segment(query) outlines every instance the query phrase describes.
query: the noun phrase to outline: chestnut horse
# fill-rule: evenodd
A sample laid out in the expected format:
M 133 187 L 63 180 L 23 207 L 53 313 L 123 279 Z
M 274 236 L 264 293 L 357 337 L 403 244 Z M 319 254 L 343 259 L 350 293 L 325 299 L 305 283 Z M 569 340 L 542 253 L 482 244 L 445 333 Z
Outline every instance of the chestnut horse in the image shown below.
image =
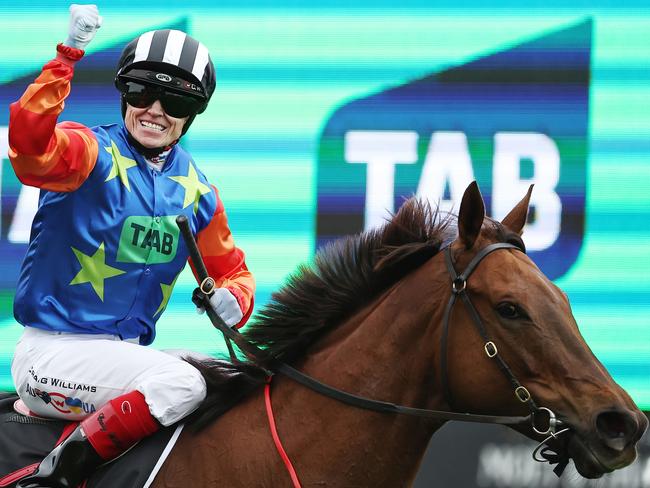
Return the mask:
M 525 254 L 521 234 L 527 217 L 530 191 L 500 223 L 485 217 L 484 203 L 475 182 L 464 192 L 457 224 L 414 199 L 408 200 L 384 228 L 337 242 L 318 253 L 313 267 L 302 267 L 272 299 L 244 335 L 283 361 L 327 384 L 366 397 L 419 408 L 494 415 L 526 415 L 529 403 L 550 409 L 568 430 L 549 443 L 562 443 L 581 474 L 591 479 L 629 464 L 636 458 L 636 445 L 648 422 L 629 397 L 613 380 L 582 339 L 565 294 L 548 279 Z M 272 398 L 278 433 L 303 487 L 399 487 L 412 485 L 429 440 L 445 420 L 373 412 L 344 404 L 277 375 L 272 383 Z M 206 366 L 204 374 L 213 393 L 195 416 L 204 428 L 195 433 L 187 428 L 151 486 L 160 488 L 213 487 L 280 487 L 293 485 L 271 437 L 261 386 L 217 419 L 213 419 L 241 394 L 224 395 L 225 376 Z M 449 274 L 469 268 L 475 267 L 465 282 L 452 281 Z M 449 299 L 463 287 L 473 307 Z M 528 425 L 516 428 L 531 438 L 541 439 Z M 252 385 L 261 377 L 250 370 L 232 376 L 248 375 Z M 487 250 L 494 243 L 510 244 Z M 476 319 L 485 330 L 477 332 Z

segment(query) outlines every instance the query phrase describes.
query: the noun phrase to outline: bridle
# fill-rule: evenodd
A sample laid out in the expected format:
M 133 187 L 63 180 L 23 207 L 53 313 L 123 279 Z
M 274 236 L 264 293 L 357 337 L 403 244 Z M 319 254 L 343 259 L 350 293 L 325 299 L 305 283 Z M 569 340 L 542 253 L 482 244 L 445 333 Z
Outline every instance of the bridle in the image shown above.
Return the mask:
M 537 406 L 529 391 L 518 380 L 512 370 L 499 353 L 497 346 L 490 338 L 482 321 L 467 292 L 467 280 L 483 259 L 492 252 L 501 249 L 513 249 L 524 252 L 520 247 L 509 243 L 495 243 L 486 246 L 477 253 L 461 273 L 457 273 L 453 263 L 452 254 L 450 245 L 444 250 L 446 268 L 451 278 L 452 292 L 445 308 L 441 341 L 441 379 L 446 400 L 449 406 L 453 409 L 453 396 L 449 385 L 447 367 L 447 347 L 451 315 L 455 303 L 460 297 L 472 321 L 483 341 L 483 347 L 487 357 L 495 361 L 498 367 L 512 386 L 516 398 L 527 406 L 530 412 L 529 419 L 532 428 L 538 435 L 548 435 L 537 447 L 533 453 L 533 460 L 540 462 L 558 463 L 554 470 L 558 476 L 563 472 L 569 458 L 566 452 L 551 452 L 545 443 L 570 430 L 549 408 Z M 547 415 L 546 429 L 540 428 L 537 422 L 541 414 Z
M 215 285 L 214 281 L 208 274 L 191 231 L 186 217 L 182 215 L 177 218 L 177 223 L 183 236 L 200 282 L 200 288 L 206 297 L 205 311 L 215 328 L 222 332 L 228 344 L 233 363 L 240 362 L 227 340 L 231 339 L 246 356 L 250 360 L 267 370 L 269 377 L 279 372 L 296 382 L 321 394 L 356 407 L 379 412 L 406 415 L 445 421 L 451 420 L 480 423 L 490 423 L 513 426 L 530 426 L 538 435 L 548 435 L 533 452 L 533 458 L 539 462 L 557 463 L 554 471 L 559 477 L 568 463 L 569 457 L 564 448 L 554 453 L 545 443 L 570 430 L 555 415 L 553 411 L 545 407 L 538 407 L 529 392 L 517 379 L 498 352 L 497 346 L 489 338 L 481 320 L 467 293 L 467 279 L 485 257 L 498 249 L 521 249 L 513 244 L 499 243 L 488 245 L 477 253 L 462 273 L 458 274 L 453 265 L 450 245 L 445 248 L 445 261 L 452 283 L 452 292 L 443 314 L 443 333 L 441 341 L 441 367 L 443 387 L 450 407 L 452 399 L 447 378 L 447 342 L 451 313 L 456 300 L 460 297 L 466 307 L 484 342 L 484 349 L 488 357 L 496 360 L 498 365 L 513 386 L 516 397 L 529 408 L 530 414 L 526 416 L 513 416 L 485 415 L 415 408 L 372 399 L 352 394 L 323 383 L 270 355 L 255 345 L 247 341 L 241 333 L 228 327 L 207 303 L 207 299 Z
M 484 349 L 486 356 L 494 361 L 513 387 L 516 398 L 527 406 L 533 417 L 540 409 L 536 404 L 528 390 L 519 382 L 509 366 L 501 356 L 495 343 L 491 340 L 479 315 L 471 300 L 467 291 L 467 280 L 483 259 L 492 252 L 501 249 L 515 249 L 521 251 L 520 247 L 507 243 L 495 243 L 482 248 L 473 258 L 462 273 L 457 273 L 452 260 L 451 245 L 445 249 L 445 263 L 452 282 L 452 292 L 446 306 L 443 317 L 443 323 L 442 336 L 440 345 L 441 349 L 441 377 L 444 393 L 448 404 L 453 408 L 453 396 L 448 382 L 447 359 L 447 347 L 451 316 L 454 305 L 459 297 L 462 301 L 484 343 Z M 532 427 L 537 433 L 542 435 L 554 432 L 560 422 L 551 410 L 544 408 L 549 417 L 548 428 L 541 432 L 533 422 Z

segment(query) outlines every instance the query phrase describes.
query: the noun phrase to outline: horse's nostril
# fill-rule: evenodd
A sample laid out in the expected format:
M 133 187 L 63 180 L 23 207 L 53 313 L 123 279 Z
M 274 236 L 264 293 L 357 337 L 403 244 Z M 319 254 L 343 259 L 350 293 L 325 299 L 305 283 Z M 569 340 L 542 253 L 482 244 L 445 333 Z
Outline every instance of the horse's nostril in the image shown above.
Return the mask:
M 596 419 L 596 425 L 599 436 L 607 446 L 616 451 L 622 451 L 635 437 L 638 429 L 638 425 L 635 419 L 629 414 L 615 411 L 601 412 Z

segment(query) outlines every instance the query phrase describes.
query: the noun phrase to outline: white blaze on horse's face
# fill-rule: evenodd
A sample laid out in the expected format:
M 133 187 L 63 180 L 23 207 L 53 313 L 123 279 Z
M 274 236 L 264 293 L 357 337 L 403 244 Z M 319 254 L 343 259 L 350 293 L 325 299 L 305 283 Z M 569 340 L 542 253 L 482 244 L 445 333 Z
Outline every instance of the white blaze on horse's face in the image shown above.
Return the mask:
M 647 427 L 647 420 L 624 390 L 617 385 L 583 340 L 575 321 L 566 295 L 541 272 L 525 253 L 515 249 L 500 249 L 485 256 L 467 281 L 467 292 L 500 356 L 508 365 L 517 381 L 527 389 L 537 406 L 549 408 L 571 428 L 568 440 L 568 451 L 581 475 L 593 478 L 631 463 L 636 457 L 635 445 Z M 452 245 L 454 265 L 460 273 L 478 252 L 490 243 L 507 241 L 516 244 L 526 221 L 530 191 L 500 224 L 485 218 L 484 204 L 477 186 L 473 183 L 465 193 L 459 215 L 459 237 Z M 474 390 L 455 388 L 462 392 L 455 400 L 458 408 L 470 410 L 480 405 L 483 411 L 510 411 L 514 413 L 528 413 L 522 403 L 518 403 L 507 377 L 487 355 L 449 354 L 454 360 L 455 378 L 471 378 Z M 454 327 L 474 328 L 471 318 L 467 312 L 456 310 Z M 476 333 L 470 343 L 454 344 L 452 335 L 449 347 L 482 350 L 480 335 Z

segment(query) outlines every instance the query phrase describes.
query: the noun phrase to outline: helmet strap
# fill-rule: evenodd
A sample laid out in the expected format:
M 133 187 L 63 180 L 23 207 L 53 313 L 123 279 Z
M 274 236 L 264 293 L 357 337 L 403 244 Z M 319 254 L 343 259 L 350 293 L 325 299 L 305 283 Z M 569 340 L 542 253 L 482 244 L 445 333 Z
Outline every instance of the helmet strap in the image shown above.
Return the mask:
M 128 141 L 137 151 L 147 159 L 151 159 L 155 158 L 164 152 L 169 150 L 178 143 L 179 139 L 175 140 L 170 144 L 166 146 L 162 147 L 149 148 L 144 146 L 138 141 L 133 136 L 127 129 L 127 137 Z
M 194 115 L 190 115 L 186 121 L 182 129 L 181 136 L 182 137 L 187 131 L 194 120 L 197 114 L 192 114 Z

